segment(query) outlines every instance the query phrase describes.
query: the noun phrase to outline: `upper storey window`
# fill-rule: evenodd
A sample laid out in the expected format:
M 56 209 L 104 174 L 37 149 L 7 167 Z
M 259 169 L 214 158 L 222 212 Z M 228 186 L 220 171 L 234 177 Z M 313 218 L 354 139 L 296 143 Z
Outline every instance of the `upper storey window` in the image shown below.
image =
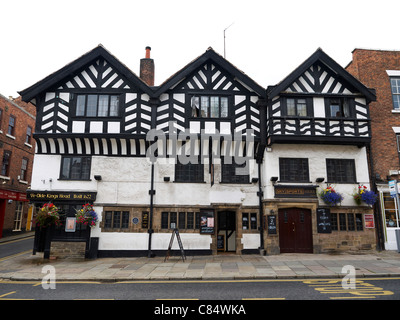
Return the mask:
M 192 113 L 192 117 L 211 118 L 228 118 L 228 97 L 214 96 L 193 96 L 191 100 Z
M 288 116 L 303 117 L 313 116 L 312 115 L 312 99 L 306 98 L 284 98 L 283 101 L 283 113 Z
M 76 116 L 97 117 L 119 117 L 119 111 L 120 95 L 104 95 L 88 94 L 86 95 L 77 95 L 76 106 Z
M 332 118 L 344 118 L 353 117 L 354 101 L 353 99 L 345 98 L 327 98 L 326 101 L 327 111 L 327 115 Z
M 393 101 L 393 105 L 394 109 L 399 110 L 400 110 L 400 78 L 391 78 L 390 80 L 391 84 L 392 96 Z

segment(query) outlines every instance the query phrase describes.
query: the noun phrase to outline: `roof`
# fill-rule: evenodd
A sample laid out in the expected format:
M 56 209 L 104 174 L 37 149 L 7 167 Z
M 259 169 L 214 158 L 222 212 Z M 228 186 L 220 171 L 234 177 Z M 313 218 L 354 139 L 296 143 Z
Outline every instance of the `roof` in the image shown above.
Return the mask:
M 374 91 L 368 88 L 357 79 L 354 77 L 330 57 L 319 47 L 313 54 L 283 80 L 275 86 L 269 86 L 267 90 L 267 95 L 270 99 L 280 94 L 280 92 L 284 90 L 289 86 L 298 78 L 312 66 L 315 62 L 319 61 L 324 64 L 336 73 L 343 80 L 351 85 L 366 97 L 370 101 L 376 101 L 376 96 Z
M 101 57 L 110 63 L 124 76 L 142 90 L 150 95 L 151 95 L 152 91 L 148 85 L 143 81 L 133 72 L 100 44 L 98 46 L 83 55 L 77 59 L 66 65 L 62 68 L 29 87 L 23 90 L 18 92 L 22 97 L 22 101 L 29 102 L 34 99 L 39 94 L 47 90 L 58 83 L 62 80 L 69 77 L 76 72 L 92 61 Z

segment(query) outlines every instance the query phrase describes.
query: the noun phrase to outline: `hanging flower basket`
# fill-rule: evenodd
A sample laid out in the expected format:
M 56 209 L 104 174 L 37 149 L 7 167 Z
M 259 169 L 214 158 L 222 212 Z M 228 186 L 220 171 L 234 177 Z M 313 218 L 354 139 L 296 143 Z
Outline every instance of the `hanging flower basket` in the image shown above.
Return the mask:
M 97 213 L 93 210 L 93 205 L 89 204 L 84 204 L 81 210 L 77 210 L 75 215 L 78 223 L 91 227 L 95 226 L 98 220 L 98 218 Z
M 334 188 L 330 186 L 328 186 L 328 187 L 322 190 L 319 194 L 320 198 L 322 199 L 324 203 L 330 206 L 334 206 L 339 204 L 343 201 L 343 197 L 340 193 L 336 192 Z
M 41 227 L 47 227 L 53 225 L 59 226 L 61 225 L 60 216 L 58 212 L 58 208 L 51 203 L 45 203 L 41 209 L 40 209 L 35 218 L 36 224 Z
M 378 198 L 378 195 L 374 192 L 370 190 L 368 190 L 366 186 L 359 186 L 355 193 L 353 194 L 353 198 L 357 205 L 361 205 L 362 203 L 363 202 L 369 205 L 374 205 Z

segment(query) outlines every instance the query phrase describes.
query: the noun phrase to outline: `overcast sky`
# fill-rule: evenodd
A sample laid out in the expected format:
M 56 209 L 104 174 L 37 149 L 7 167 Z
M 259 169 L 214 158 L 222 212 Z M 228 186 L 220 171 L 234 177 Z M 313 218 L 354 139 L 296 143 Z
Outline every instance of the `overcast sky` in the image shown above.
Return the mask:
M 226 58 L 263 87 L 278 83 L 320 47 L 337 62 L 344 67 L 351 61 L 353 48 L 367 48 L 389 50 L 400 50 L 399 14 L 400 0 L 337 0 L 333 1 L 313 0 L 281 0 L 277 1 L 263 0 L 204 0 L 200 1 L 182 0 L 149 0 L 143 1 L 129 0 L 70 0 L 66 1 L 48 0 L 2 0 L 0 23 L 0 93 L 6 96 L 18 97 L 18 92 L 28 87 L 94 48 L 100 43 L 122 62 L 138 75 L 140 59 L 145 56 L 145 46 L 152 46 L 151 56 L 155 61 L 155 85 L 159 85 L 170 76 L 211 47 L 220 54 L 224 56 L 224 29 L 230 27 L 226 31 Z

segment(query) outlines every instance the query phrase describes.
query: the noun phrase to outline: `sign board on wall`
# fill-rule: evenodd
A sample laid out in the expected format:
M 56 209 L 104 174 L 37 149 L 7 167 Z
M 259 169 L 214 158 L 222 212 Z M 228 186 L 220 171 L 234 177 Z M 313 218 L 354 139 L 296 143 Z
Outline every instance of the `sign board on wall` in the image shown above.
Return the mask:
M 330 209 L 328 208 L 317 208 L 317 229 L 318 233 L 330 233 L 332 232 L 331 227 L 331 218 Z
M 365 228 L 375 228 L 374 221 L 374 215 L 372 214 L 364 214 L 364 220 Z
M 35 191 L 31 190 L 27 192 L 27 198 L 31 201 L 51 202 L 68 201 L 95 201 L 97 193 L 95 192 L 73 192 L 65 191 L 67 192 L 57 191 Z
M 65 228 L 65 232 L 75 232 L 76 228 L 76 217 L 67 217 L 66 219 Z
M 214 210 L 210 209 L 208 210 L 201 210 L 200 213 L 200 234 L 214 234 Z
M 268 234 L 277 234 L 276 217 L 275 215 L 268 215 L 267 218 L 267 226 Z

